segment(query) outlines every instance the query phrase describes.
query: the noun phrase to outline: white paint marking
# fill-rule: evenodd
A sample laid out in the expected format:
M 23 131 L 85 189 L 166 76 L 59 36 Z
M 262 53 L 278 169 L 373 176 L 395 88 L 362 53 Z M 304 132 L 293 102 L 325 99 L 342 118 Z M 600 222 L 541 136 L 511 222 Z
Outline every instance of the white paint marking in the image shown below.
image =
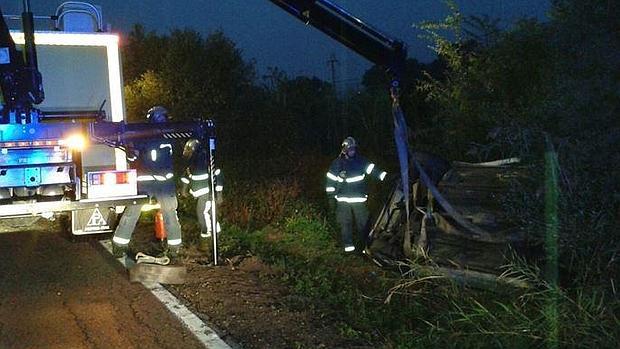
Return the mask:
M 206 325 L 199 317 L 194 314 L 185 306 L 171 293 L 159 283 L 142 283 L 145 287 L 181 321 L 196 337 L 206 348 L 213 349 L 231 349 L 231 347 L 220 338 L 215 331 Z M 117 260 L 126 268 L 130 267 L 135 263 L 127 258 L 118 258 Z M 112 253 L 112 244 L 110 240 L 104 240 L 99 242 L 108 252 Z

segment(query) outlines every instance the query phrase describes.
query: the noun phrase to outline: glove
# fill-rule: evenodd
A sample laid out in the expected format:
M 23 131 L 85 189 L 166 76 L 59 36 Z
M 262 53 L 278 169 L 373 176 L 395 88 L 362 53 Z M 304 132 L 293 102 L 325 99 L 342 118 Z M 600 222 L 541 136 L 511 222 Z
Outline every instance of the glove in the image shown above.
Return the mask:
M 189 185 L 185 183 L 181 183 L 181 185 L 179 191 L 179 195 L 184 198 L 186 198 L 190 197 L 189 190 Z
M 136 149 L 133 147 L 134 146 L 130 144 L 126 146 L 125 149 L 126 156 L 129 161 L 135 161 L 137 157 L 138 157 L 140 152 Z

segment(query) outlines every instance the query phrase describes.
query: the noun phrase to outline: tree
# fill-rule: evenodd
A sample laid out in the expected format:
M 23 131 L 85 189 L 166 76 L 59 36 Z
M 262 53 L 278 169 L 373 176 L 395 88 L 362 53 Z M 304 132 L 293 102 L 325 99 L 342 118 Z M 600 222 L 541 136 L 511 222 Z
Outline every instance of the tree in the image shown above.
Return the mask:
M 171 93 L 161 77 L 155 71 L 147 71 L 138 78 L 124 87 L 128 122 L 144 122 L 146 111 L 153 106 L 158 105 L 162 105 L 166 106 L 171 104 Z
M 130 83 L 139 78 L 147 71 L 158 71 L 161 66 L 161 61 L 166 51 L 166 47 L 167 41 L 165 37 L 159 36 L 153 31 L 147 33 L 142 25 L 135 24 L 128 36 L 125 44 L 121 47 L 123 56 L 123 76 L 125 81 Z
M 280 85 L 280 94 L 284 96 L 283 110 L 286 116 L 292 120 L 293 130 L 291 143 L 296 149 L 317 150 L 323 153 L 329 152 L 335 136 L 333 131 L 338 130 L 338 115 L 335 110 L 335 103 L 336 94 L 333 86 L 316 78 L 298 77 Z
M 495 159 L 508 156 L 518 156 L 531 166 L 530 178 L 517 185 L 513 201 L 507 204 L 511 214 L 533 237 L 542 234 L 546 223 L 541 214 L 545 208 L 544 197 L 536 193 L 546 178 L 543 169 L 544 155 L 553 149 L 557 154 L 560 171 L 558 210 L 560 259 L 572 262 L 563 270 L 569 280 L 585 285 L 609 283 L 605 279 L 608 267 L 619 249 L 617 225 L 619 198 L 608 193 L 620 191 L 620 174 L 614 165 L 620 161 L 620 156 L 616 149 L 620 148 L 620 96 L 618 92 L 620 69 L 620 42 L 616 17 L 610 16 L 608 2 L 601 0 L 555 1 L 550 23 L 522 20 L 513 28 L 499 35 L 497 41 L 488 46 L 467 44 L 471 38 L 459 36 L 461 23 L 458 12 L 452 14 L 445 23 L 425 26 L 435 40 L 437 52 L 449 64 L 446 79 L 430 81 L 422 85 L 434 106 L 434 119 L 440 127 L 434 129 L 434 137 L 422 140 L 452 157 L 478 160 Z M 436 30 L 452 28 L 456 42 L 440 37 Z M 599 256 L 600 260 L 592 261 L 593 254 Z

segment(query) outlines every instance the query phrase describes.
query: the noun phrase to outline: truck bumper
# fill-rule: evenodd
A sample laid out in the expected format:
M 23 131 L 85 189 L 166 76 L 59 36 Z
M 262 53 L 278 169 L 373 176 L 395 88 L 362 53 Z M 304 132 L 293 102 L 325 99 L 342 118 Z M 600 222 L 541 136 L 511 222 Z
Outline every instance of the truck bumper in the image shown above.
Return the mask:
M 0 205 L 0 219 L 5 218 L 9 218 L 29 216 L 38 216 L 43 214 L 73 211 L 85 210 L 99 208 L 110 208 L 118 206 L 141 205 L 149 203 L 149 197 L 145 195 L 130 196 L 110 198 L 82 199 L 78 201 L 55 201 L 45 202 L 17 203 Z

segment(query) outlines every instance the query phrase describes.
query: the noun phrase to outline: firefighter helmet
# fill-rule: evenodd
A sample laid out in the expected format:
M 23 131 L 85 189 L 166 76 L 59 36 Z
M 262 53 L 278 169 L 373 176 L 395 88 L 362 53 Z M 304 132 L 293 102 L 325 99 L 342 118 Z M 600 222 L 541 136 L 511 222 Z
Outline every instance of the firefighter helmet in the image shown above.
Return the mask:
M 182 154 L 184 158 L 189 159 L 196 153 L 199 147 L 200 143 L 197 139 L 189 139 L 185 144 L 183 150 L 183 154 Z
M 148 110 L 146 117 L 149 122 L 154 123 L 161 123 L 169 121 L 171 119 L 168 115 L 168 113 L 167 109 L 161 106 L 154 106 Z
M 349 136 L 344 139 L 341 145 L 341 148 L 343 152 L 348 150 L 352 148 L 357 148 L 357 143 L 354 138 Z

